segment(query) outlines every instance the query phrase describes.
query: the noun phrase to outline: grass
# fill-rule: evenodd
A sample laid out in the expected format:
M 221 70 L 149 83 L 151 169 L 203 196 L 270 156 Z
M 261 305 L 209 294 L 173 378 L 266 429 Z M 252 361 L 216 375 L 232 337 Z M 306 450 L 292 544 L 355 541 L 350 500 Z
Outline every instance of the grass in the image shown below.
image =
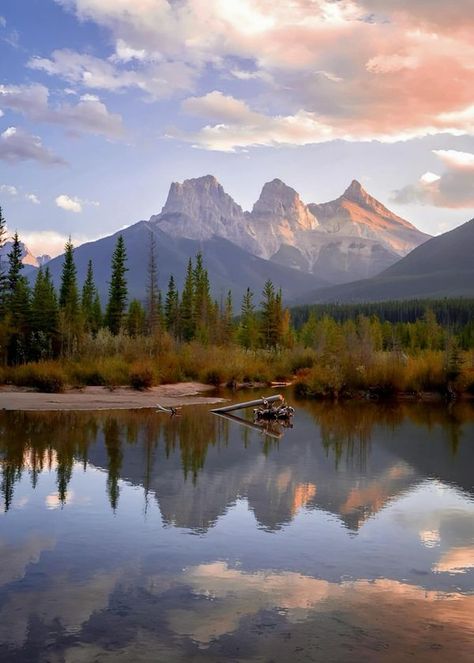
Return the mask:
M 346 350 L 337 353 L 325 354 L 310 348 L 296 347 L 275 352 L 261 349 L 250 351 L 238 346 L 208 346 L 197 343 L 179 344 L 166 335 L 159 339 L 132 339 L 126 336 L 113 337 L 100 333 L 96 339 L 91 339 L 78 358 L 52 360 L 0 368 L 0 383 L 4 383 L 34 388 L 45 392 L 63 391 L 66 387 L 103 386 L 130 386 L 141 391 L 155 385 L 193 380 L 217 386 L 222 385 L 234 386 L 245 383 L 265 383 L 295 379 L 297 392 L 300 396 L 320 398 L 336 398 L 351 397 L 365 391 L 385 398 L 403 392 L 446 392 L 448 382 L 445 366 L 446 358 L 444 352 L 424 350 L 408 356 L 393 352 L 372 352 L 362 360 L 360 354 Z M 450 385 L 460 392 L 474 394 L 474 353 L 464 353 L 458 378 Z

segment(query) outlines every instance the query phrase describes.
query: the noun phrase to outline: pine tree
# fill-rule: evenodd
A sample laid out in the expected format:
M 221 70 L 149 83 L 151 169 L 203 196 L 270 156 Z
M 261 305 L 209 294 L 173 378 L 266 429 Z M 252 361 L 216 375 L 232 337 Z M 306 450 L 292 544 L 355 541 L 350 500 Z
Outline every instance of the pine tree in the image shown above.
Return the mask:
M 254 294 L 248 287 L 242 299 L 241 310 L 241 315 L 238 336 L 239 343 L 245 348 L 250 349 L 257 347 L 258 343 L 258 326 L 254 303 L 253 300 Z
M 109 287 L 109 298 L 106 313 L 106 324 L 111 332 L 116 335 L 120 332 L 126 308 L 128 293 L 127 283 L 125 275 L 128 270 L 126 266 L 126 251 L 123 236 L 119 235 L 112 258 L 112 270 L 111 279 Z
M 21 244 L 17 233 L 14 234 L 12 248 L 8 255 L 9 270 L 7 276 L 8 289 L 7 294 L 7 312 L 10 330 L 7 353 L 9 363 L 22 363 L 28 359 L 30 326 L 30 291 L 27 279 L 20 274 L 23 268 Z
M 23 269 L 22 256 L 22 250 L 20 240 L 17 232 L 14 233 L 12 247 L 8 255 L 8 261 L 9 267 L 7 277 L 8 289 L 10 296 L 15 290 L 20 277 L 21 270 Z
M 62 269 L 59 299 L 59 306 L 65 312 L 67 320 L 72 320 L 76 318 L 79 311 L 79 298 L 77 282 L 77 272 L 74 260 L 74 248 L 70 238 L 66 244 Z
M 57 299 L 48 267 L 44 272 L 41 266 L 38 271 L 32 296 L 31 307 L 32 349 L 32 354 L 35 359 L 42 359 L 52 357 L 55 353 L 57 348 L 58 328 L 58 308 Z
M 224 345 L 231 344 L 234 339 L 233 312 L 232 292 L 229 290 L 226 298 L 222 312 L 221 319 L 221 341 Z
M 136 298 L 130 302 L 127 318 L 127 330 L 130 336 L 135 337 L 141 335 L 145 332 L 147 318 L 145 310 L 140 302 Z
M 5 315 L 6 309 L 6 303 L 8 287 L 8 282 L 6 273 L 5 262 L 3 252 L 6 243 L 7 237 L 6 221 L 3 215 L 2 207 L 0 205 L 0 320 Z
M 171 274 L 168 284 L 168 288 L 165 301 L 164 313 L 166 330 L 175 337 L 177 337 L 179 332 L 179 295 L 175 285 L 174 277 Z
M 102 327 L 103 323 L 103 319 L 102 308 L 100 298 L 97 292 L 93 303 L 92 312 L 92 316 L 91 320 L 93 333 L 97 333 L 98 330 Z
M 95 305 L 98 294 L 94 280 L 92 260 L 89 260 L 87 269 L 86 278 L 83 285 L 81 301 L 81 309 L 86 331 L 94 334 L 97 333 L 100 323 L 97 326 Z
M 74 248 L 70 238 L 66 243 L 62 268 L 59 298 L 59 324 L 63 354 L 68 356 L 77 351 L 82 330 L 82 323 L 80 311 L 78 287 L 77 282 L 77 272 L 74 257 Z
M 211 322 L 212 299 L 210 293 L 210 286 L 208 273 L 204 266 L 202 253 L 196 254 L 196 265 L 193 272 L 194 284 L 194 312 L 195 334 L 200 341 L 206 343 L 210 340 L 211 332 L 210 326 Z
M 195 311 L 194 307 L 195 299 L 195 292 L 194 273 L 191 257 L 188 262 L 185 281 L 181 298 L 180 313 L 180 326 L 182 338 L 186 341 L 189 341 L 193 339 L 195 335 Z
M 149 256 L 147 274 L 148 278 L 147 285 L 147 295 L 146 310 L 148 333 L 155 334 L 159 329 L 161 321 L 161 309 L 160 304 L 161 294 L 158 287 L 158 275 L 156 249 L 156 240 L 154 232 L 150 230 Z
M 281 316 L 281 291 L 275 294 L 275 289 L 271 280 L 267 280 L 264 285 L 263 294 L 263 299 L 261 303 L 261 333 L 262 341 L 265 347 L 276 347 L 280 339 L 280 330 L 279 328 Z

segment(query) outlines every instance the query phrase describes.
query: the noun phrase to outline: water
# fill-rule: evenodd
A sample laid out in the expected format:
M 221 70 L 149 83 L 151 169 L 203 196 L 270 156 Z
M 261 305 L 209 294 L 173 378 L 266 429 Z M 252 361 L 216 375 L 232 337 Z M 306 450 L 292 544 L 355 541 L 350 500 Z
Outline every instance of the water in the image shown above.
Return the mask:
M 91 413 L 0 413 L 1 496 L 5 511 L 0 514 L 0 661 L 25 662 L 257 661 L 261 662 L 316 661 L 474 661 L 474 407 L 467 404 L 385 406 L 367 403 L 343 405 L 298 403 L 295 425 L 279 439 L 208 414 L 207 407 L 192 407 L 176 419 L 146 411 Z

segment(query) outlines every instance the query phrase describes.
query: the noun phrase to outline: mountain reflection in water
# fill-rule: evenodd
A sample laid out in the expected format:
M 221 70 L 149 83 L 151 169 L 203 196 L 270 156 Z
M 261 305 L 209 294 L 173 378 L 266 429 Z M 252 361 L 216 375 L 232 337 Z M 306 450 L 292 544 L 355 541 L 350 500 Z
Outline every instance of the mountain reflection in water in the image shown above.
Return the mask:
M 418 660 L 471 660 L 474 643 L 474 406 L 460 403 L 448 408 L 439 405 L 351 403 L 345 405 L 299 402 L 294 426 L 278 439 L 210 414 L 205 407 L 185 408 L 181 417 L 170 418 L 151 411 L 0 413 L 1 495 L 5 512 L 0 519 L 0 661 L 178 661 L 399 660 L 412 655 Z

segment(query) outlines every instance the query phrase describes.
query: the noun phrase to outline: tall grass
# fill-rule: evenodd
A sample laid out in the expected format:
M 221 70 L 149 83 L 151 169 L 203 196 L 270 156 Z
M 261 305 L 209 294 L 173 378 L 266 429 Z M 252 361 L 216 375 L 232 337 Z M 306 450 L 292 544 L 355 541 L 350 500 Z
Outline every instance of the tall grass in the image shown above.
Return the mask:
M 266 383 L 277 380 L 295 379 L 299 395 L 323 398 L 335 398 L 353 396 L 361 392 L 373 392 L 383 397 L 403 392 L 442 392 L 447 389 L 446 353 L 440 351 L 424 350 L 408 356 L 394 351 L 376 351 L 361 353 L 359 349 L 339 348 L 337 352 L 297 346 L 277 351 L 263 350 L 247 350 L 239 346 L 211 346 L 198 343 L 178 343 L 165 333 L 157 338 L 145 337 L 132 338 L 124 334 L 114 336 L 102 329 L 96 337 L 86 339 L 80 355 L 72 359 L 61 359 L 0 368 L 0 382 L 34 388 L 44 392 L 60 391 L 67 387 L 98 385 L 110 387 L 129 385 L 137 389 L 146 389 L 155 385 L 193 380 L 215 385 L 235 386 L 246 383 Z M 474 352 L 463 354 L 459 375 L 451 386 L 460 391 L 474 394 Z

